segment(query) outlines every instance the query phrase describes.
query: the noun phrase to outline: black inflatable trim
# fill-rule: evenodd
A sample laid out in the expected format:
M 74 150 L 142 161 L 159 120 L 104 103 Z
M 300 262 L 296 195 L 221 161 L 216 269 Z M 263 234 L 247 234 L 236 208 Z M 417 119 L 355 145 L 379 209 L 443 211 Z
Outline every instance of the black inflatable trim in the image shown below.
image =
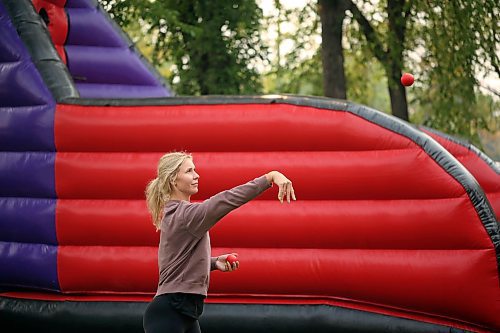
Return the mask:
M 461 184 L 468 195 L 475 209 L 495 248 L 497 263 L 497 270 L 500 275 L 500 228 L 492 207 L 483 190 L 470 172 L 452 155 L 431 137 L 412 125 L 400 119 L 368 107 L 343 100 L 319 97 L 288 95 L 238 96 L 217 96 L 159 98 L 147 99 L 123 99 L 119 100 L 101 99 L 80 99 L 68 98 L 61 103 L 89 106 L 156 106 L 189 105 L 245 104 L 284 104 L 313 107 L 330 110 L 342 111 L 351 113 L 377 125 L 408 138 L 422 148 L 428 155 L 460 184 Z
M 20 37 L 31 56 L 33 62 L 42 76 L 42 78 L 56 100 L 59 101 L 65 98 L 78 98 L 79 94 L 65 64 L 61 60 L 53 44 L 47 28 L 43 20 L 35 10 L 30 0 L 3 0 L 10 17 Z
M 396 317 L 326 305 L 279 305 L 257 304 L 210 304 L 205 304 L 205 309 L 200 321 L 203 333 L 247 333 L 266 332 L 281 333 L 326 332 L 384 332 L 388 333 L 395 332 L 401 333 L 466 332 L 460 329 Z M 0 322 L 2 328 L 8 327 L 15 328 L 16 332 L 32 333 L 49 332 L 54 333 L 61 332 L 84 333 L 142 332 L 142 317 L 148 303 L 140 302 L 86 302 L 64 301 L 45 301 L 0 297 Z

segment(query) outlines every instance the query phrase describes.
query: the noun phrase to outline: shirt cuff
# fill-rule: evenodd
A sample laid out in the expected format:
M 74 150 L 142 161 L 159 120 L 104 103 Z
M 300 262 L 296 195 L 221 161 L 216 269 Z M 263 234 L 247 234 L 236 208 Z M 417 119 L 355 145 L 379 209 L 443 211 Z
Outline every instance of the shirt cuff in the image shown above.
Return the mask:
M 267 180 L 266 176 L 264 175 L 260 177 L 255 179 L 255 181 L 261 191 L 263 191 L 271 187 L 272 187 L 272 181 L 270 184 Z

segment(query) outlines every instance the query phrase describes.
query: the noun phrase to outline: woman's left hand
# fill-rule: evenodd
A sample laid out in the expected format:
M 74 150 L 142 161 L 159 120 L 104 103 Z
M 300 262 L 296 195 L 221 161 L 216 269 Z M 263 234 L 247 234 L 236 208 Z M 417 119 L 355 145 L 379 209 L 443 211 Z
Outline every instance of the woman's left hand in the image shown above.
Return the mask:
M 296 200 L 296 198 L 292 183 L 286 176 L 281 173 L 277 171 L 272 171 L 266 174 L 266 179 L 270 182 L 275 183 L 279 188 L 278 199 L 282 204 L 286 195 L 286 200 L 289 204 L 291 200 Z
M 237 257 L 237 253 L 230 253 L 230 254 L 226 254 L 218 256 L 216 262 L 215 261 L 215 266 L 219 271 L 226 272 L 231 272 L 239 268 L 239 261 L 237 260 L 231 264 L 228 260 L 227 262 L 227 256 L 232 255 Z

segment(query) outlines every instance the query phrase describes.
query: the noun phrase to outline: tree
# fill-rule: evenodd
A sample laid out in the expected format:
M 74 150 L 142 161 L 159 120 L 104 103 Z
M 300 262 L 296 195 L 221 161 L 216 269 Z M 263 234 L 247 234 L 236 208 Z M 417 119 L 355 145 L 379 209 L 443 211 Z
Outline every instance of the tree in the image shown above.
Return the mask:
M 171 65 L 171 83 L 177 93 L 190 95 L 258 93 L 261 89 L 261 82 L 254 63 L 260 59 L 265 59 L 266 51 L 259 38 L 262 12 L 254 1 L 235 0 L 237 1 L 177 0 L 150 1 L 146 0 L 100 0 L 106 10 L 112 13 L 116 21 L 124 28 L 139 21 L 147 31 L 153 51 L 150 59 L 157 67 L 169 61 Z
M 370 50 L 360 40 L 360 35 L 352 21 L 352 15 L 347 15 L 344 23 L 342 35 L 343 56 L 335 58 L 343 61 L 334 62 L 344 77 L 345 72 L 345 80 L 339 89 L 345 90 L 346 96 L 328 94 L 323 85 L 340 84 L 334 75 L 331 80 L 325 80 L 324 72 L 325 56 L 324 58 L 325 45 L 321 43 L 322 36 L 325 32 L 318 14 L 320 10 L 319 5 L 309 1 L 302 7 L 293 7 L 281 5 L 278 0 L 274 0 L 276 11 L 267 16 L 263 26 L 264 30 L 276 32 L 275 44 L 271 43 L 276 58 L 272 63 L 272 68 L 263 74 L 265 92 L 274 93 L 278 92 L 305 95 L 312 95 L 345 98 L 362 104 L 369 105 L 390 114 L 389 96 L 384 92 L 387 85 L 383 69 L 370 54 Z M 280 44 L 290 46 L 285 50 L 278 52 Z M 284 22 L 284 29 L 277 29 L 277 25 Z
M 411 10 L 413 1 L 397 0 L 387 0 L 386 7 L 386 11 L 383 17 L 387 25 L 377 31 L 371 22 L 377 22 L 377 20 L 369 20 L 353 1 L 349 1 L 347 7 L 359 25 L 361 30 L 372 53 L 379 61 L 384 69 L 387 77 L 388 87 L 391 103 L 392 114 L 400 118 L 409 121 L 406 91 L 403 86 L 398 82 L 402 74 L 403 60 L 403 53 L 404 49 L 408 17 Z M 379 8 L 372 5 L 372 8 Z
M 419 71 L 419 82 L 427 86 L 416 99 L 422 107 L 429 107 L 433 109 L 426 121 L 427 125 L 442 129 L 451 134 L 459 134 L 472 139 L 478 144 L 477 133 L 480 128 L 487 128 L 487 122 L 480 113 L 475 112 L 475 98 L 479 85 L 476 75 L 479 68 L 500 74 L 500 62 L 496 49 L 499 41 L 498 28 L 499 7 L 496 0 L 469 1 L 465 0 L 383 0 L 378 1 L 362 0 L 337 0 L 327 1 L 319 0 L 321 11 L 329 11 L 321 14 L 322 19 L 339 20 L 326 25 L 340 27 L 346 16 L 332 11 L 347 9 L 356 21 L 363 36 L 359 41 L 364 41 L 371 53 L 381 64 L 386 74 L 393 115 L 405 120 L 409 120 L 406 91 L 399 81 L 404 68 L 411 65 Z M 323 44 L 327 43 L 326 38 L 330 38 L 338 51 L 340 43 L 337 30 L 333 35 L 323 34 Z M 415 58 L 420 59 L 419 68 L 410 57 L 411 49 L 424 50 L 414 54 Z M 324 67 L 326 77 L 331 77 L 332 73 L 327 73 L 328 67 Z M 425 95 L 433 97 L 426 100 Z M 338 74 L 332 78 L 339 78 Z

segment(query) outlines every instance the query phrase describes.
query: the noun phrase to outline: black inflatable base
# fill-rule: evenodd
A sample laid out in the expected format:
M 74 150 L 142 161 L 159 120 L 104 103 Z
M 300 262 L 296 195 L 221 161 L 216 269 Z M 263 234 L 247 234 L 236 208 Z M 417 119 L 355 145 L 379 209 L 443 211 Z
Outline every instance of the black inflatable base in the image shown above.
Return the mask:
M 252 304 L 209 304 L 205 305 L 205 310 L 200 320 L 203 333 L 245 333 L 268 332 L 276 333 L 363 332 L 420 332 L 424 333 L 439 332 L 465 332 L 460 329 L 350 309 L 325 305 L 274 305 Z M 45 301 L 0 297 L 0 330 L 4 332 L 19 332 L 32 333 L 51 332 L 90 332 L 94 333 L 131 332 L 142 333 L 142 316 L 148 303 L 138 302 L 86 302 L 64 301 Z

